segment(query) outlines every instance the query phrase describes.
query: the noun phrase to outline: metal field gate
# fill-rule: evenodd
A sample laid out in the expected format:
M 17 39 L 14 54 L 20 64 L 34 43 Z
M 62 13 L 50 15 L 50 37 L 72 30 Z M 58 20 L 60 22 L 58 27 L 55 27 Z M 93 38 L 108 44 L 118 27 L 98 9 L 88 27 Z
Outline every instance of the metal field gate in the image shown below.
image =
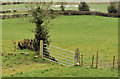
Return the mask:
M 72 51 L 64 49 L 57 47 L 46 44 L 43 44 L 43 48 L 44 46 L 43 51 L 43 59 L 46 59 L 60 64 L 69 66 L 74 65 L 74 59 L 75 53 Z M 46 55 L 47 54 L 49 55 Z

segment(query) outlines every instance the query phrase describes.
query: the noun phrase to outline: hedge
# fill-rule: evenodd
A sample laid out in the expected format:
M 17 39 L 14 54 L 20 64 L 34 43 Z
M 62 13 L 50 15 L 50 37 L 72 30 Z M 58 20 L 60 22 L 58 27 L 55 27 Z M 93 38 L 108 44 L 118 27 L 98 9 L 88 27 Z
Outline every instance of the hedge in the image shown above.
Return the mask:
M 1 5 L 8 5 L 19 4 L 23 4 L 25 2 L 3 2 L 1 3 L 0 4 Z
M 12 10 L 8 10 L 4 11 L 0 11 L 0 13 L 10 13 L 11 11 Z
M 17 14 L 13 15 L 0 15 L 1 20 L 2 19 L 13 18 L 26 17 L 29 15 L 27 14 Z
M 75 11 L 67 10 L 69 11 L 65 11 L 61 14 L 66 15 L 95 15 L 99 16 L 112 17 L 119 17 L 120 19 L 120 14 L 116 13 L 105 13 L 92 11 Z
M 57 12 L 61 15 L 94 15 L 107 17 L 111 17 L 120 18 L 120 14 L 116 13 L 105 13 L 92 11 L 74 11 L 70 10 L 64 11 L 62 12 L 58 10 L 54 10 L 54 12 Z M 9 18 L 13 18 L 26 17 L 30 15 L 28 14 L 16 14 L 14 15 L 0 15 L 0 18 L 3 19 Z

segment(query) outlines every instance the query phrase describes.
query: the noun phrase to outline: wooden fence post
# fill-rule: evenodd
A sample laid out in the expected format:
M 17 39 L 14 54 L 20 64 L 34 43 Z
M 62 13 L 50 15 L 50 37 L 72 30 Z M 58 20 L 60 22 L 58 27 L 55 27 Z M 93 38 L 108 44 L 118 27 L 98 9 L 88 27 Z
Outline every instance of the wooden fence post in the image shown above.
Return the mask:
M 79 48 L 77 48 L 75 53 L 74 64 L 75 65 L 80 65 L 80 57 Z
M 98 68 L 98 52 L 97 50 L 96 62 L 96 68 Z
M 94 54 L 92 57 L 92 67 L 94 64 Z
M 16 43 L 17 42 L 13 41 L 14 47 L 14 52 L 16 52 Z
M 39 54 L 40 58 L 43 58 L 43 40 L 40 40 L 40 50 Z
M 81 66 L 83 66 L 83 54 L 81 54 Z
M 115 60 L 115 56 L 113 56 L 113 68 L 114 70 Z

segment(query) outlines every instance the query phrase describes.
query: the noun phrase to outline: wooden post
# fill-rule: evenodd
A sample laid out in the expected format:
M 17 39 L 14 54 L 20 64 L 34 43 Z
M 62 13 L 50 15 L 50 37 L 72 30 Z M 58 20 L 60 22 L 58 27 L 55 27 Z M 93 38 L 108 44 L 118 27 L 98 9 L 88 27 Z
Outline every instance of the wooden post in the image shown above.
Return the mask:
M 81 66 L 83 66 L 83 55 L 81 53 Z
M 13 41 L 14 47 L 14 52 L 16 52 L 16 43 L 17 42 Z
M 77 63 L 80 67 L 80 53 L 78 48 L 78 56 Z
M 98 68 L 98 52 L 97 50 L 96 62 L 96 68 Z
M 92 57 L 92 67 L 94 64 L 94 54 Z
M 80 57 L 79 48 L 77 48 L 75 53 L 74 64 L 75 65 L 80 65 Z
M 115 60 L 115 56 L 113 56 L 113 68 L 114 70 Z
M 43 58 L 43 40 L 40 40 L 40 50 L 39 54 L 40 58 Z

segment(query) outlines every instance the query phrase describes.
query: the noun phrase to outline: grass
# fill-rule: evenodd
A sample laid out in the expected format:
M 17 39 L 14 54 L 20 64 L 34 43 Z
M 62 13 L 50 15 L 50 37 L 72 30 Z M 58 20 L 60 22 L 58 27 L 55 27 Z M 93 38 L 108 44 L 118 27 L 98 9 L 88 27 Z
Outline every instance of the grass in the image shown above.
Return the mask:
M 99 76 L 104 77 L 108 76 L 111 77 L 115 77 L 117 76 L 116 72 L 117 74 L 116 70 L 108 69 L 99 69 L 87 68 L 83 67 L 85 68 L 79 67 L 67 67 L 61 66 L 57 64 L 51 64 L 53 65 L 47 64 L 41 66 L 40 65 L 36 67 L 38 67 L 38 69 L 35 69 L 31 71 L 21 72 L 15 73 L 17 74 L 8 75 L 8 77 L 26 77 L 24 76 L 29 77 L 101 77 Z M 96 74 L 97 71 L 99 74 Z M 48 67 L 49 65 L 49 69 Z M 86 73 L 87 71 L 87 75 Z
M 90 65 L 91 61 L 91 57 L 94 53 L 95 56 L 98 49 L 99 53 L 99 60 L 100 60 L 102 64 L 98 64 L 102 67 L 107 67 L 111 66 L 110 63 L 111 65 L 113 55 L 116 55 L 114 56 L 118 57 L 118 23 L 118 19 L 116 18 L 109 18 L 97 16 L 61 16 L 63 17 L 59 17 L 53 21 L 54 23 L 54 24 L 51 28 L 51 35 L 52 45 L 54 46 L 61 47 L 65 49 L 72 50 L 70 51 L 75 51 L 76 48 L 79 48 L 80 52 L 81 53 L 83 54 L 85 59 L 84 60 L 87 64 L 89 63 Z M 106 65 L 106 61 L 108 63 L 109 65 Z M 91 20 L 88 20 L 89 19 Z M 65 29 L 62 29 L 63 28 Z
M 108 11 L 107 10 L 107 6 L 108 8 L 109 4 L 88 4 L 90 8 L 91 11 L 97 11 L 103 12 L 107 13 Z M 15 9 L 18 11 L 26 11 L 26 7 L 24 7 L 28 4 L 17 4 L 15 5 L 2 5 L 2 10 Z M 78 10 L 78 8 L 76 7 L 66 7 L 66 10 Z M 56 9 L 61 9 L 59 7 L 55 7 L 57 8 L 53 8 Z M 70 5 L 69 3 L 68 5 Z M 76 5 L 78 5 L 77 3 Z M 93 10 L 93 9 L 94 9 L 95 10 Z
M 8 19 L 3 20 L 2 23 L 2 25 L 5 27 L 2 27 L 2 37 L 3 41 L 2 39 L 3 45 L 2 46 L 3 52 L 7 52 L 6 53 L 13 50 L 14 46 L 13 48 L 13 44 L 12 41 L 20 41 L 24 39 L 25 38 L 33 38 L 34 37 L 32 32 L 31 32 L 34 27 L 33 25 L 32 27 L 30 22 L 29 24 L 29 20 L 25 18 L 19 18 L 21 19 L 14 18 L 16 19 L 12 18 L 10 20 Z
M 88 4 L 90 11 L 96 11 L 106 13 L 108 13 L 107 8 L 109 5 L 110 4 Z M 78 10 L 78 7 L 66 7 L 65 10 Z M 53 9 L 57 9 L 56 10 L 58 9 L 61 10 L 61 8 L 57 7 Z M 77 4 L 76 3 L 76 5 L 77 5 Z
M 13 9 L 20 11 L 24 11 L 26 8 L 25 9 L 26 5 L 27 4 L 17 4 L 15 5 L 2 5 L 2 10 L 5 10 L 12 9 L 15 10 Z
M 89 4 L 90 10 L 92 11 L 96 11 L 108 13 L 107 9 L 109 5 L 110 4 Z M 95 10 L 92 10 L 93 9 Z
M 84 55 L 84 66 L 82 67 L 69 67 L 63 66 L 49 62 L 43 63 L 41 59 L 36 60 L 33 58 L 35 54 L 35 52 L 31 52 L 27 50 L 17 51 L 15 54 L 13 51 L 14 45 L 13 47 L 12 41 L 20 41 L 24 39 L 25 38 L 34 38 L 34 36 L 31 30 L 34 29 L 34 24 L 29 23 L 29 18 L 17 18 L 5 19 L 2 21 L 3 25 L 2 30 L 2 46 L 4 55 L 3 58 L 3 76 L 26 76 L 24 77 L 33 76 L 37 76 L 43 77 L 47 75 L 48 76 L 68 76 L 72 77 L 76 76 L 83 77 L 103 77 L 107 76 L 108 77 L 112 77 L 117 76 L 117 69 L 118 49 L 118 20 L 117 18 L 113 18 L 97 16 L 90 16 L 84 15 L 86 16 L 59 16 L 50 23 L 54 25 L 51 25 L 50 30 L 50 35 L 51 45 L 73 51 L 77 48 L 79 48 L 81 53 Z M 94 53 L 95 56 L 96 54 L 97 49 L 99 52 L 99 69 L 92 68 L 90 67 L 91 63 L 91 57 Z M 112 64 L 112 58 L 114 54 L 116 57 L 116 62 L 115 69 L 111 70 Z M 30 54 L 30 56 L 22 55 L 18 54 L 23 51 L 31 53 Z M 17 55 L 16 56 L 12 55 L 8 56 L 8 53 L 12 53 Z M 20 58 L 24 59 L 23 60 L 22 59 L 20 64 Z M 6 56 L 8 57 L 6 59 L 5 55 Z M 10 67 L 14 67 L 14 69 L 12 68 Z M 28 62 L 28 64 L 25 63 Z M 38 61 L 40 62 L 35 62 Z M 27 70 L 22 70 L 25 69 Z

